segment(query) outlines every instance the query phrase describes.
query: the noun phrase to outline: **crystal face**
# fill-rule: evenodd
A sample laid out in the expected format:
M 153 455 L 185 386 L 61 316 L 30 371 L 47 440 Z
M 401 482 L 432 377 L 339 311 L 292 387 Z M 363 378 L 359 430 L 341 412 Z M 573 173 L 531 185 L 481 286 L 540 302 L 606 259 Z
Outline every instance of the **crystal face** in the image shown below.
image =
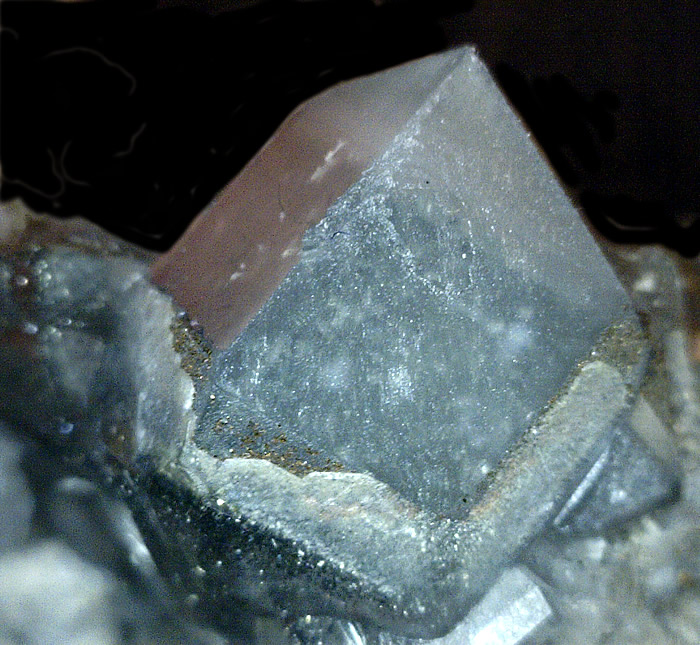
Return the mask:
M 213 287 L 189 313 L 211 313 L 201 321 L 220 346 L 212 349 L 151 283 L 146 264 L 104 242 L 92 246 L 76 235 L 30 241 L 0 262 L 2 386 L 8 401 L 0 419 L 11 429 L 67 451 L 77 473 L 120 491 L 162 573 L 192 598 L 206 618 L 231 633 L 240 628 L 242 606 L 256 614 L 339 617 L 396 638 L 491 633 L 498 620 L 490 621 L 483 607 L 498 607 L 512 634 L 526 633 L 548 619 L 551 610 L 532 580 L 505 569 L 531 540 L 550 526 L 572 535 L 598 530 L 667 498 L 676 482 L 634 432 L 640 416 L 653 417 L 636 398 L 648 348 L 624 290 L 532 142 L 473 52 L 465 48 L 334 89 L 357 102 L 352 119 L 318 135 L 322 145 L 286 184 L 284 211 L 274 189 L 290 128 L 309 133 L 317 111 L 301 109 L 231 186 L 271 190 L 260 201 L 244 201 L 250 222 L 224 217 L 236 194 L 228 189 L 171 253 L 151 267 L 150 276 L 186 301 L 211 280 Z M 364 122 L 360 144 L 339 144 L 334 133 L 350 136 L 358 115 L 392 107 L 381 92 L 419 84 L 403 105 L 378 120 L 381 135 Z M 239 229 L 242 246 L 222 252 Z M 185 274 L 170 280 L 187 253 Z M 523 597 L 537 603 L 524 616 Z M 243 326 L 234 342 L 222 342 Z

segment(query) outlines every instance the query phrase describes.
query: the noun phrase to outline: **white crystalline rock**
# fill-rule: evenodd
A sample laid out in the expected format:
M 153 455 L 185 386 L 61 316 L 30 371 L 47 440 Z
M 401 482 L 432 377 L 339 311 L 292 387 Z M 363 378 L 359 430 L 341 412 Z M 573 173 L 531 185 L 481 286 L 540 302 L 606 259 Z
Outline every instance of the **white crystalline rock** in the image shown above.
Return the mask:
M 0 643 L 83 645 L 119 645 L 126 642 L 159 643 L 166 645 L 186 642 L 195 645 L 224 645 L 229 640 L 203 629 L 178 623 L 173 620 L 168 624 L 158 605 L 149 606 L 144 603 L 143 591 L 130 590 L 125 582 L 112 572 L 92 564 L 58 540 L 42 540 L 19 550 L 0 556 Z
M 108 600 L 116 585 L 113 577 L 81 560 L 76 553 L 59 543 L 47 541 L 0 560 L 0 642 L 65 643 L 72 645 L 91 643 L 98 645 L 113 645 L 118 642 L 112 622 Z

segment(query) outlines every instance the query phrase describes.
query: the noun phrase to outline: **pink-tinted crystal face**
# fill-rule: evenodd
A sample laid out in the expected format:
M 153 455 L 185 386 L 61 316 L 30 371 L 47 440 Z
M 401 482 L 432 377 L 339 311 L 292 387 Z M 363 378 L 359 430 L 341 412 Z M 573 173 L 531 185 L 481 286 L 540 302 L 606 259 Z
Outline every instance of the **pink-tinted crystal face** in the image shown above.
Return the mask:
M 194 222 L 173 249 L 158 260 L 152 270 L 153 280 L 171 294 L 193 319 L 203 326 L 208 338 L 221 348 L 229 344 L 268 298 L 296 261 L 302 235 L 309 227 L 322 219 L 329 206 L 346 191 L 384 150 L 436 86 L 455 65 L 460 56 L 448 56 L 424 60 L 337 86 L 305 103 L 292 114 L 245 169 L 226 186 L 211 205 Z

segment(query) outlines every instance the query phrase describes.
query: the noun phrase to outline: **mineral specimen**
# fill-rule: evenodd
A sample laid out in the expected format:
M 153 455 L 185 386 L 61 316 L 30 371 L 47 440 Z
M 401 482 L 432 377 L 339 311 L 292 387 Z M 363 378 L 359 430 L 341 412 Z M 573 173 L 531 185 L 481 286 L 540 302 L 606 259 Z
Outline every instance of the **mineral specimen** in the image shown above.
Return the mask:
M 210 500 L 212 518 L 237 518 L 262 551 L 277 551 L 276 557 L 240 555 L 240 545 L 210 544 L 200 550 L 208 571 L 216 561 L 239 571 L 260 565 L 261 584 L 236 592 L 264 607 L 344 616 L 410 636 L 436 636 L 449 630 L 529 540 L 555 518 L 561 529 L 585 531 L 597 526 L 582 501 L 639 486 L 609 472 L 612 453 L 646 464 L 642 497 L 600 519 L 600 525 L 665 497 L 673 480 L 624 427 L 646 360 L 646 345 L 624 290 L 532 142 L 471 50 L 458 50 L 338 88 L 336 94 L 352 97 L 348 111 L 333 115 L 332 125 L 317 120 L 317 106 L 333 105 L 333 92 L 300 109 L 153 271 L 156 279 L 175 294 L 219 344 L 238 333 L 234 343 L 212 354 L 210 373 L 198 384 L 194 407 L 198 426 L 165 479 Z M 257 314 L 246 312 L 251 284 L 288 272 Z M 226 250 L 243 209 L 249 225 L 233 251 Z M 380 114 L 354 139 L 357 114 Z M 319 222 L 318 195 L 338 197 Z M 405 102 L 396 98 L 419 76 L 423 81 Z M 389 95 L 397 106 L 388 117 L 379 107 Z M 358 169 L 358 157 L 369 165 L 347 190 Z M 311 122 L 319 147 L 307 144 Z M 293 161 L 285 162 L 283 152 L 290 143 Z
M 386 643 L 397 639 L 489 634 L 502 617 L 515 641 L 549 618 L 550 608 L 530 577 L 507 568 L 530 542 L 549 527 L 572 534 L 596 531 L 650 507 L 674 493 L 676 481 L 634 430 L 655 419 L 638 393 L 649 349 L 626 293 L 522 126 L 471 49 L 461 49 L 340 86 L 299 109 L 168 255 L 157 260 L 150 273 L 199 324 L 191 324 L 149 280 L 145 262 L 103 242 L 91 246 L 84 236 L 26 236 L 0 262 L 0 382 L 5 398 L 1 419 L 11 431 L 60 448 L 59 483 L 93 478 L 127 503 L 160 571 L 202 616 L 230 634 L 241 634 L 244 614 L 292 619 L 307 615 L 354 621 Z M 55 521 L 57 531 L 72 545 L 71 521 Z

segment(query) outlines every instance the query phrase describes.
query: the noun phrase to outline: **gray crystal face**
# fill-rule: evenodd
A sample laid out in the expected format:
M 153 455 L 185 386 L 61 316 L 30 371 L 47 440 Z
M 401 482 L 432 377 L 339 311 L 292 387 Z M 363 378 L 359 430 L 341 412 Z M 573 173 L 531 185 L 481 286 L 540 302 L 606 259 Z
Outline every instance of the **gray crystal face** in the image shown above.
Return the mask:
M 463 518 L 478 483 L 496 467 L 510 445 L 526 431 L 610 325 L 633 321 L 626 294 L 528 136 L 477 59 L 467 51 L 384 154 L 304 237 L 300 261 L 231 347 L 214 357 L 212 378 L 198 399 L 199 445 L 221 457 L 231 456 L 232 437 L 256 432 L 285 438 L 285 446 L 312 453 L 344 470 L 371 474 L 420 508 L 451 518 Z

